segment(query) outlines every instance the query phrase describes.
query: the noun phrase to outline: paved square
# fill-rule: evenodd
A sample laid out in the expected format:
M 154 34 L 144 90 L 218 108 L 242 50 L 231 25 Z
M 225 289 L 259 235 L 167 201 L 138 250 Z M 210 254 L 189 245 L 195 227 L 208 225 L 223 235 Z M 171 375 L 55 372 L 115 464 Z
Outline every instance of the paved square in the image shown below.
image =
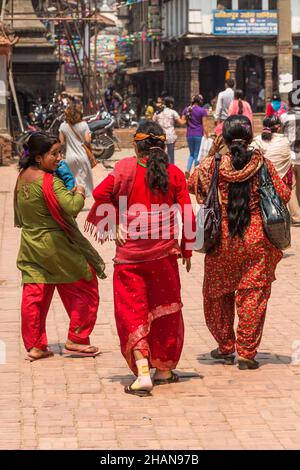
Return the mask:
M 205 325 L 202 308 L 203 255 L 194 253 L 192 271 L 188 274 L 181 268 L 186 335 L 183 354 L 177 370 L 183 377 L 180 383 L 155 388 L 152 397 L 142 399 L 124 394 L 122 387 L 133 379 L 119 350 L 113 312 L 112 283 L 114 243 L 97 246 L 107 265 L 108 279 L 100 283 L 101 300 L 97 323 L 92 338 L 93 344 L 101 346 L 102 354 L 96 358 L 62 358 L 59 353 L 66 338 L 68 319 L 60 300 L 56 295 L 49 313 L 47 326 L 49 342 L 56 353 L 53 358 L 30 363 L 24 360 L 25 353 L 19 328 L 21 288 L 21 277 L 16 267 L 16 258 L 19 242 L 20 230 L 13 228 L 13 191 L 17 173 L 16 166 L 0 167 L 0 349 L 6 348 L 6 363 L 0 365 L 0 449 L 300 449 L 300 227 L 292 228 L 293 244 L 279 265 L 269 304 L 263 338 L 258 357 L 262 367 L 253 371 L 240 371 L 234 366 L 225 366 L 209 358 L 209 351 L 216 346 Z M 101 164 L 94 172 L 95 185 L 109 172 Z M 184 149 L 177 152 L 177 163 L 183 168 L 188 152 Z M 84 210 L 77 219 L 81 228 L 87 214 Z M 116 158 L 133 153 L 124 151 L 116 154 Z M 299 365 L 291 363 L 291 357 L 298 361 Z

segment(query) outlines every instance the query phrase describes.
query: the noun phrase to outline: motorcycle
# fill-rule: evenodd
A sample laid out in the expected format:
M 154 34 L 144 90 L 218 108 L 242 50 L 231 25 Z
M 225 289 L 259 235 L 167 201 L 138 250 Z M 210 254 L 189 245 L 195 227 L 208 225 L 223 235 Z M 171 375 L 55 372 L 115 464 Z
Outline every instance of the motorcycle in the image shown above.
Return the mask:
M 93 153 L 96 159 L 100 161 L 109 159 L 113 155 L 115 151 L 115 143 L 117 143 L 117 139 L 113 134 L 113 129 L 115 124 L 115 120 L 108 112 L 103 112 L 93 116 L 88 116 L 83 120 L 86 120 L 92 135 L 92 139 L 91 144 Z
M 126 110 L 121 112 L 118 118 L 119 123 L 119 127 L 124 129 L 125 128 L 130 128 L 137 127 L 138 125 L 136 114 L 134 110 L 132 109 L 128 110 Z

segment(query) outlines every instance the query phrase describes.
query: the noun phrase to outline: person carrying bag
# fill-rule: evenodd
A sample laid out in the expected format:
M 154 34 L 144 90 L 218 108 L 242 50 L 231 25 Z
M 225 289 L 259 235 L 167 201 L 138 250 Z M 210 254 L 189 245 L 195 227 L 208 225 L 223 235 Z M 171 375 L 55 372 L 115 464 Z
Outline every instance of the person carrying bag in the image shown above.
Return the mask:
M 282 180 L 269 160 L 265 159 L 261 151 L 252 147 L 253 133 L 250 120 L 244 115 L 234 115 L 225 120 L 222 133 L 227 150 L 221 157 L 219 168 L 216 153 L 220 152 L 220 145 L 214 144 L 215 153 L 211 153 L 201 162 L 188 182 L 189 191 L 196 194 L 197 202 L 204 205 L 204 242 L 201 251 L 206 253 L 204 263 L 203 298 L 203 307 L 206 323 L 218 346 L 210 352 L 213 359 L 223 360 L 227 364 L 234 364 L 236 351 L 239 370 L 256 369 L 259 365 L 255 358 L 262 337 L 268 302 L 277 264 L 282 258 L 283 254 L 281 250 L 289 245 L 289 224 L 285 206 L 291 195 L 290 189 Z M 238 329 L 234 330 L 235 309 L 238 317 Z M 220 222 L 219 207 L 222 218 Z
M 96 160 L 90 147 L 90 144 L 88 144 L 82 140 L 81 136 L 79 134 L 71 124 L 70 123 L 68 124 L 74 134 L 81 143 L 85 151 L 90 163 L 92 169 L 93 168 L 98 164 L 98 161 Z

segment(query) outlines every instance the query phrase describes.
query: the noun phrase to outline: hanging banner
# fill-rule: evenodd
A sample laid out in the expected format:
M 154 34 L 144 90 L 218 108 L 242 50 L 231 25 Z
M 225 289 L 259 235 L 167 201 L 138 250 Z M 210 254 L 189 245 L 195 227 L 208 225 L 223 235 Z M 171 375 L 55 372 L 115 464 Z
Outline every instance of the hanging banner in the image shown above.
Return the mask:
M 228 35 L 232 36 L 247 35 L 255 36 L 264 35 L 272 35 L 276 36 L 278 33 L 278 20 L 277 11 L 272 11 L 252 10 L 248 11 L 240 10 L 214 10 L 213 15 L 213 35 Z

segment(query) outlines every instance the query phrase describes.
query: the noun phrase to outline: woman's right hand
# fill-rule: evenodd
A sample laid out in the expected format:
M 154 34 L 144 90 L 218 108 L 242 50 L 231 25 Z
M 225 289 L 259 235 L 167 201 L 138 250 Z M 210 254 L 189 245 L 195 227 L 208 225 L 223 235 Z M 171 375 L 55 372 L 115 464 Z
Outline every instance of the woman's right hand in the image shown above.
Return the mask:
M 76 190 L 77 193 L 82 194 L 85 198 L 85 187 L 81 185 L 77 185 Z
M 127 241 L 123 238 L 122 231 L 122 227 L 121 225 L 117 225 L 116 228 L 116 237 L 115 242 L 116 246 L 123 247 L 126 242 Z

